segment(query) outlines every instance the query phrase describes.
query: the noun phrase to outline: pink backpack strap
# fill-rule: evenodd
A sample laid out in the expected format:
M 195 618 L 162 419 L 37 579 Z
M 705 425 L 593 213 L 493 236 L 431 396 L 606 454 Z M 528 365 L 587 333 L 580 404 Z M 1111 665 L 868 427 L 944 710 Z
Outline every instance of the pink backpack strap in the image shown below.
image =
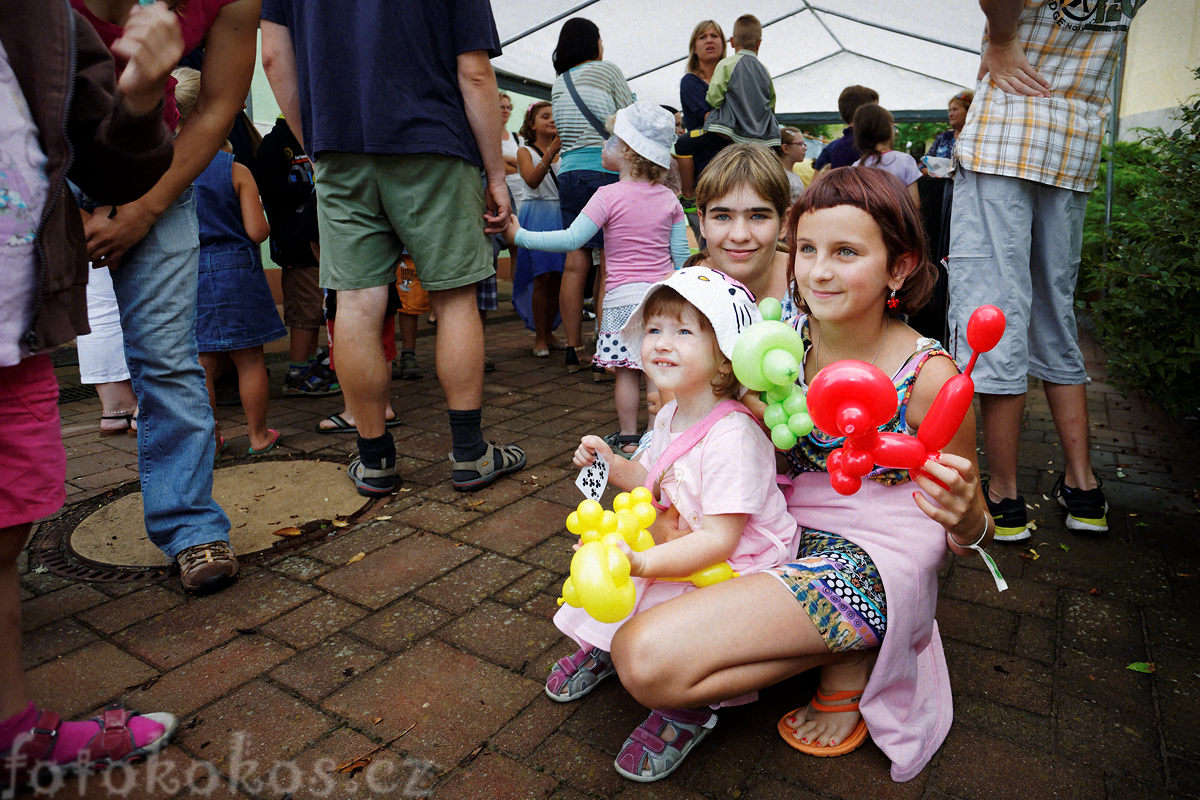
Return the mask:
M 757 419 L 749 409 L 738 401 L 727 399 L 720 402 L 700 421 L 689 428 L 674 440 L 648 469 L 644 486 L 651 491 L 653 505 L 660 511 L 665 510 L 668 506 L 661 504 L 658 499 L 657 488 L 665 472 L 676 460 L 702 440 L 718 421 L 731 413 L 743 413 L 749 416 L 757 423 Z

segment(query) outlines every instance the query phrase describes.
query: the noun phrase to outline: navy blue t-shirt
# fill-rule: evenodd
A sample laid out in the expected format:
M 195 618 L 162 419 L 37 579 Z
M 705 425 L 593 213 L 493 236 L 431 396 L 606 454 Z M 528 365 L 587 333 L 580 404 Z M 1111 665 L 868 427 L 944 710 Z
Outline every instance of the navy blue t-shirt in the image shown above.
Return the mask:
M 302 126 L 307 150 L 317 158 L 322 151 L 387 154 L 440 154 L 459 157 L 481 167 L 481 160 L 467 117 L 457 80 L 457 55 L 482 49 L 492 57 L 500 55 L 499 38 L 489 0 L 267 0 L 263 0 L 261 18 L 287 27 L 295 50 Z
M 852 165 L 862 156 L 854 142 L 853 127 L 846 127 L 843 131 L 843 135 L 838 139 L 832 142 L 824 148 L 814 163 L 814 169 L 820 170 L 827 165 L 836 168 Z

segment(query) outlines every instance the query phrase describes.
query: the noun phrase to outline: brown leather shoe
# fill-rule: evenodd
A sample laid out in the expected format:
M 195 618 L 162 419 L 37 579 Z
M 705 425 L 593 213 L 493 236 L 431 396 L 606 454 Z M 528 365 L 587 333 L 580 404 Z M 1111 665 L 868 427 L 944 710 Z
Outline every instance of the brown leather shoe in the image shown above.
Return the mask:
M 198 594 L 210 593 L 226 587 L 235 581 L 240 569 L 236 556 L 228 542 L 216 541 L 210 543 L 192 546 L 180 552 L 175 559 L 179 567 L 181 584 L 185 590 Z

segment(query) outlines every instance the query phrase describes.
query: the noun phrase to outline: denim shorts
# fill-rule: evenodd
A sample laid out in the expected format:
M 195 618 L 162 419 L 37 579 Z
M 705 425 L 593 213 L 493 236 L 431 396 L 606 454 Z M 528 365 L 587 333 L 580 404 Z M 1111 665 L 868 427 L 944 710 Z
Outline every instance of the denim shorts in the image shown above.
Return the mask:
M 285 336 L 286 331 L 280 319 L 257 251 L 247 248 L 211 251 L 202 247 L 199 259 L 199 268 L 196 335 L 199 353 L 223 352 L 258 346 Z
M 618 174 L 589 170 L 573 170 L 559 173 L 559 201 L 563 228 L 568 229 L 598 188 L 617 182 Z M 603 248 L 603 231 L 598 232 L 581 247 L 588 248 Z

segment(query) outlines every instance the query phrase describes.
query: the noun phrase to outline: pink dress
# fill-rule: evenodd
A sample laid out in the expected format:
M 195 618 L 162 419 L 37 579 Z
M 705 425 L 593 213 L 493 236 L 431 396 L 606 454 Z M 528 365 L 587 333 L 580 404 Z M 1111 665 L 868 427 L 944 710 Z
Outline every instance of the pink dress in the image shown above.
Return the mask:
M 936 621 L 937 573 L 949 557 L 945 530 L 921 511 L 911 495 L 917 488 L 904 472 L 899 477 L 877 469 L 878 479 L 866 479 L 857 493 L 844 497 L 833 490 L 827 471 L 804 471 L 794 477 L 788 499 L 790 512 L 800 526 L 835 533 L 864 549 L 874 562 L 883 581 L 887 607 L 887 627 L 874 668 L 860 702 L 860 710 L 873 740 L 892 762 L 891 777 L 899 783 L 911 779 L 923 769 L 947 735 L 954 714 L 947 667 Z M 925 361 L 934 354 L 946 355 L 932 340 L 921 340 L 915 353 L 892 380 L 899 390 L 905 389 L 898 416 L 888 430 L 906 430 L 906 408 L 911 386 Z M 798 326 L 806 336 L 808 332 L 803 316 Z M 891 486 L 879 480 L 892 480 Z
M 775 450 L 763 431 L 751 417 L 742 413 L 729 413 L 714 424 L 709 433 L 668 468 L 661 483 L 661 501 L 678 509 L 681 529 L 697 530 L 706 514 L 748 514 L 743 535 L 727 563 L 742 576 L 778 565 L 795 556 L 798 544 L 796 523 L 788 512 L 786 501 L 776 482 Z M 625 621 L 601 623 L 589 617 L 583 609 L 564 605 L 554 616 L 555 625 L 584 648 L 597 647 L 609 652 L 613 635 Z M 688 582 L 634 578 L 638 598 L 630 616 L 697 588 Z M 671 433 L 670 426 L 677 407 L 673 400 L 657 414 L 652 444 L 638 459 L 645 466 L 650 467 L 680 433 Z

